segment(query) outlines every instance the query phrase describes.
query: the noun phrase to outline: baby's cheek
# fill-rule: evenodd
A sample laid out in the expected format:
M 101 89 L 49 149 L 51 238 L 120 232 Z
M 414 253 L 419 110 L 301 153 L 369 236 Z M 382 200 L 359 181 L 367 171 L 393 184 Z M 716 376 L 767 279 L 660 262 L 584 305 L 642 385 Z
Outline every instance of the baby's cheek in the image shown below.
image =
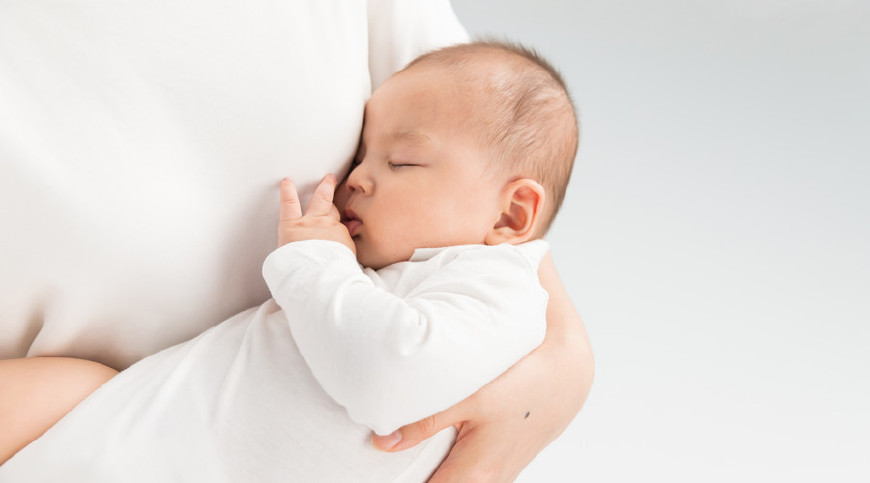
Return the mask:
M 387 255 L 392 258 L 393 262 L 392 263 L 409 260 L 417 248 L 428 248 L 428 244 L 424 238 L 419 236 L 415 237 L 411 236 L 407 233 L 397 235 L 393 240 L 389 240 L 390 246 L 390 253 Z

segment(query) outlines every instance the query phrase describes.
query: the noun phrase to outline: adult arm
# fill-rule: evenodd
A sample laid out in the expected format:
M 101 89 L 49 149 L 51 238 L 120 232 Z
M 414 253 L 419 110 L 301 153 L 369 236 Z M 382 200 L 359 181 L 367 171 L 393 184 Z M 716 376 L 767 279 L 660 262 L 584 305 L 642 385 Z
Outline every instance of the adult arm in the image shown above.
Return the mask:
M 549 294 L 546 338 L 540 346 L 494 381 L 452 408 L 402 428 L 389 436 L 372 438 L 375 446 L 383 450 L 397 451 L 411 447 L 449 426 L 456 426 L 459 431 L 456 444 L 429 482 L 436 483 L 474 481 L 487 483 L 513 481 L 537 454 L 564 431 L 585 402 L 592 383 L 594 367 L 592 352 L 584 326 L 559 278 L 552 260 L 548 254 L 541 262 L 538 273 L 541 283 Z

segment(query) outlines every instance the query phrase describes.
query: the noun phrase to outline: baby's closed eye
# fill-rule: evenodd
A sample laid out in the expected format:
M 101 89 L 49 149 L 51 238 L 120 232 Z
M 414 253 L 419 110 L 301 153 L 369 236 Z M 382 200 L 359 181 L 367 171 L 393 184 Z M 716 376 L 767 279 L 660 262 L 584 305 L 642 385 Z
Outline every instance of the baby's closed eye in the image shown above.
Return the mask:
M 395 169 L 405 167 L 417 167 L 421 166 L 419 164 L 411 163 L 400 163 L 388 162 L 388 166 L 392 169 Z

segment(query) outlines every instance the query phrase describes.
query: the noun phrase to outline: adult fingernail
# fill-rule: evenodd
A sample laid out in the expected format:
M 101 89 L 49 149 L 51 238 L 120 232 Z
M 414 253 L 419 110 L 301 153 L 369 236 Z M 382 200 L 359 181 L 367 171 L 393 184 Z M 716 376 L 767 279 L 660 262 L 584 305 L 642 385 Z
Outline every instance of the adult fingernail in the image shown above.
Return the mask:
M 402 439 L 402 434 L 398 430 L 386 436 L 377 436 L 377 435 L 373 438 L 373 442 L 376 448 L 385 451 L 389 450 L 395 447 Z

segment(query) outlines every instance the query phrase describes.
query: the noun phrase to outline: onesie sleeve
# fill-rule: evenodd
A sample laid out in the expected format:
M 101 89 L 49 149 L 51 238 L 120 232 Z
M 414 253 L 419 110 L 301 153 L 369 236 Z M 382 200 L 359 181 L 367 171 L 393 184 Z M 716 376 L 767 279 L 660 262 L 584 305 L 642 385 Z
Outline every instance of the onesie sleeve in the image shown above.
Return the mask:
M 538 283 L 534 259 L 507 245 L 450 251 L 425 262 L 426 270 L 403 274 L 416 281 L 401 296 L 388 292 L 363 272 L 349 249 L 336 242 L 307 241 L 288 244 L 271 253 L 264 265 L 264 276 L 277 303 L 283 308 L 298 348 L 323 389 L 349 412 L 350 418 L 373 429 L 377 434 L 388 434 L 400 427 L 451 407 L 502 373 L 544 340 L 547 294 Z

